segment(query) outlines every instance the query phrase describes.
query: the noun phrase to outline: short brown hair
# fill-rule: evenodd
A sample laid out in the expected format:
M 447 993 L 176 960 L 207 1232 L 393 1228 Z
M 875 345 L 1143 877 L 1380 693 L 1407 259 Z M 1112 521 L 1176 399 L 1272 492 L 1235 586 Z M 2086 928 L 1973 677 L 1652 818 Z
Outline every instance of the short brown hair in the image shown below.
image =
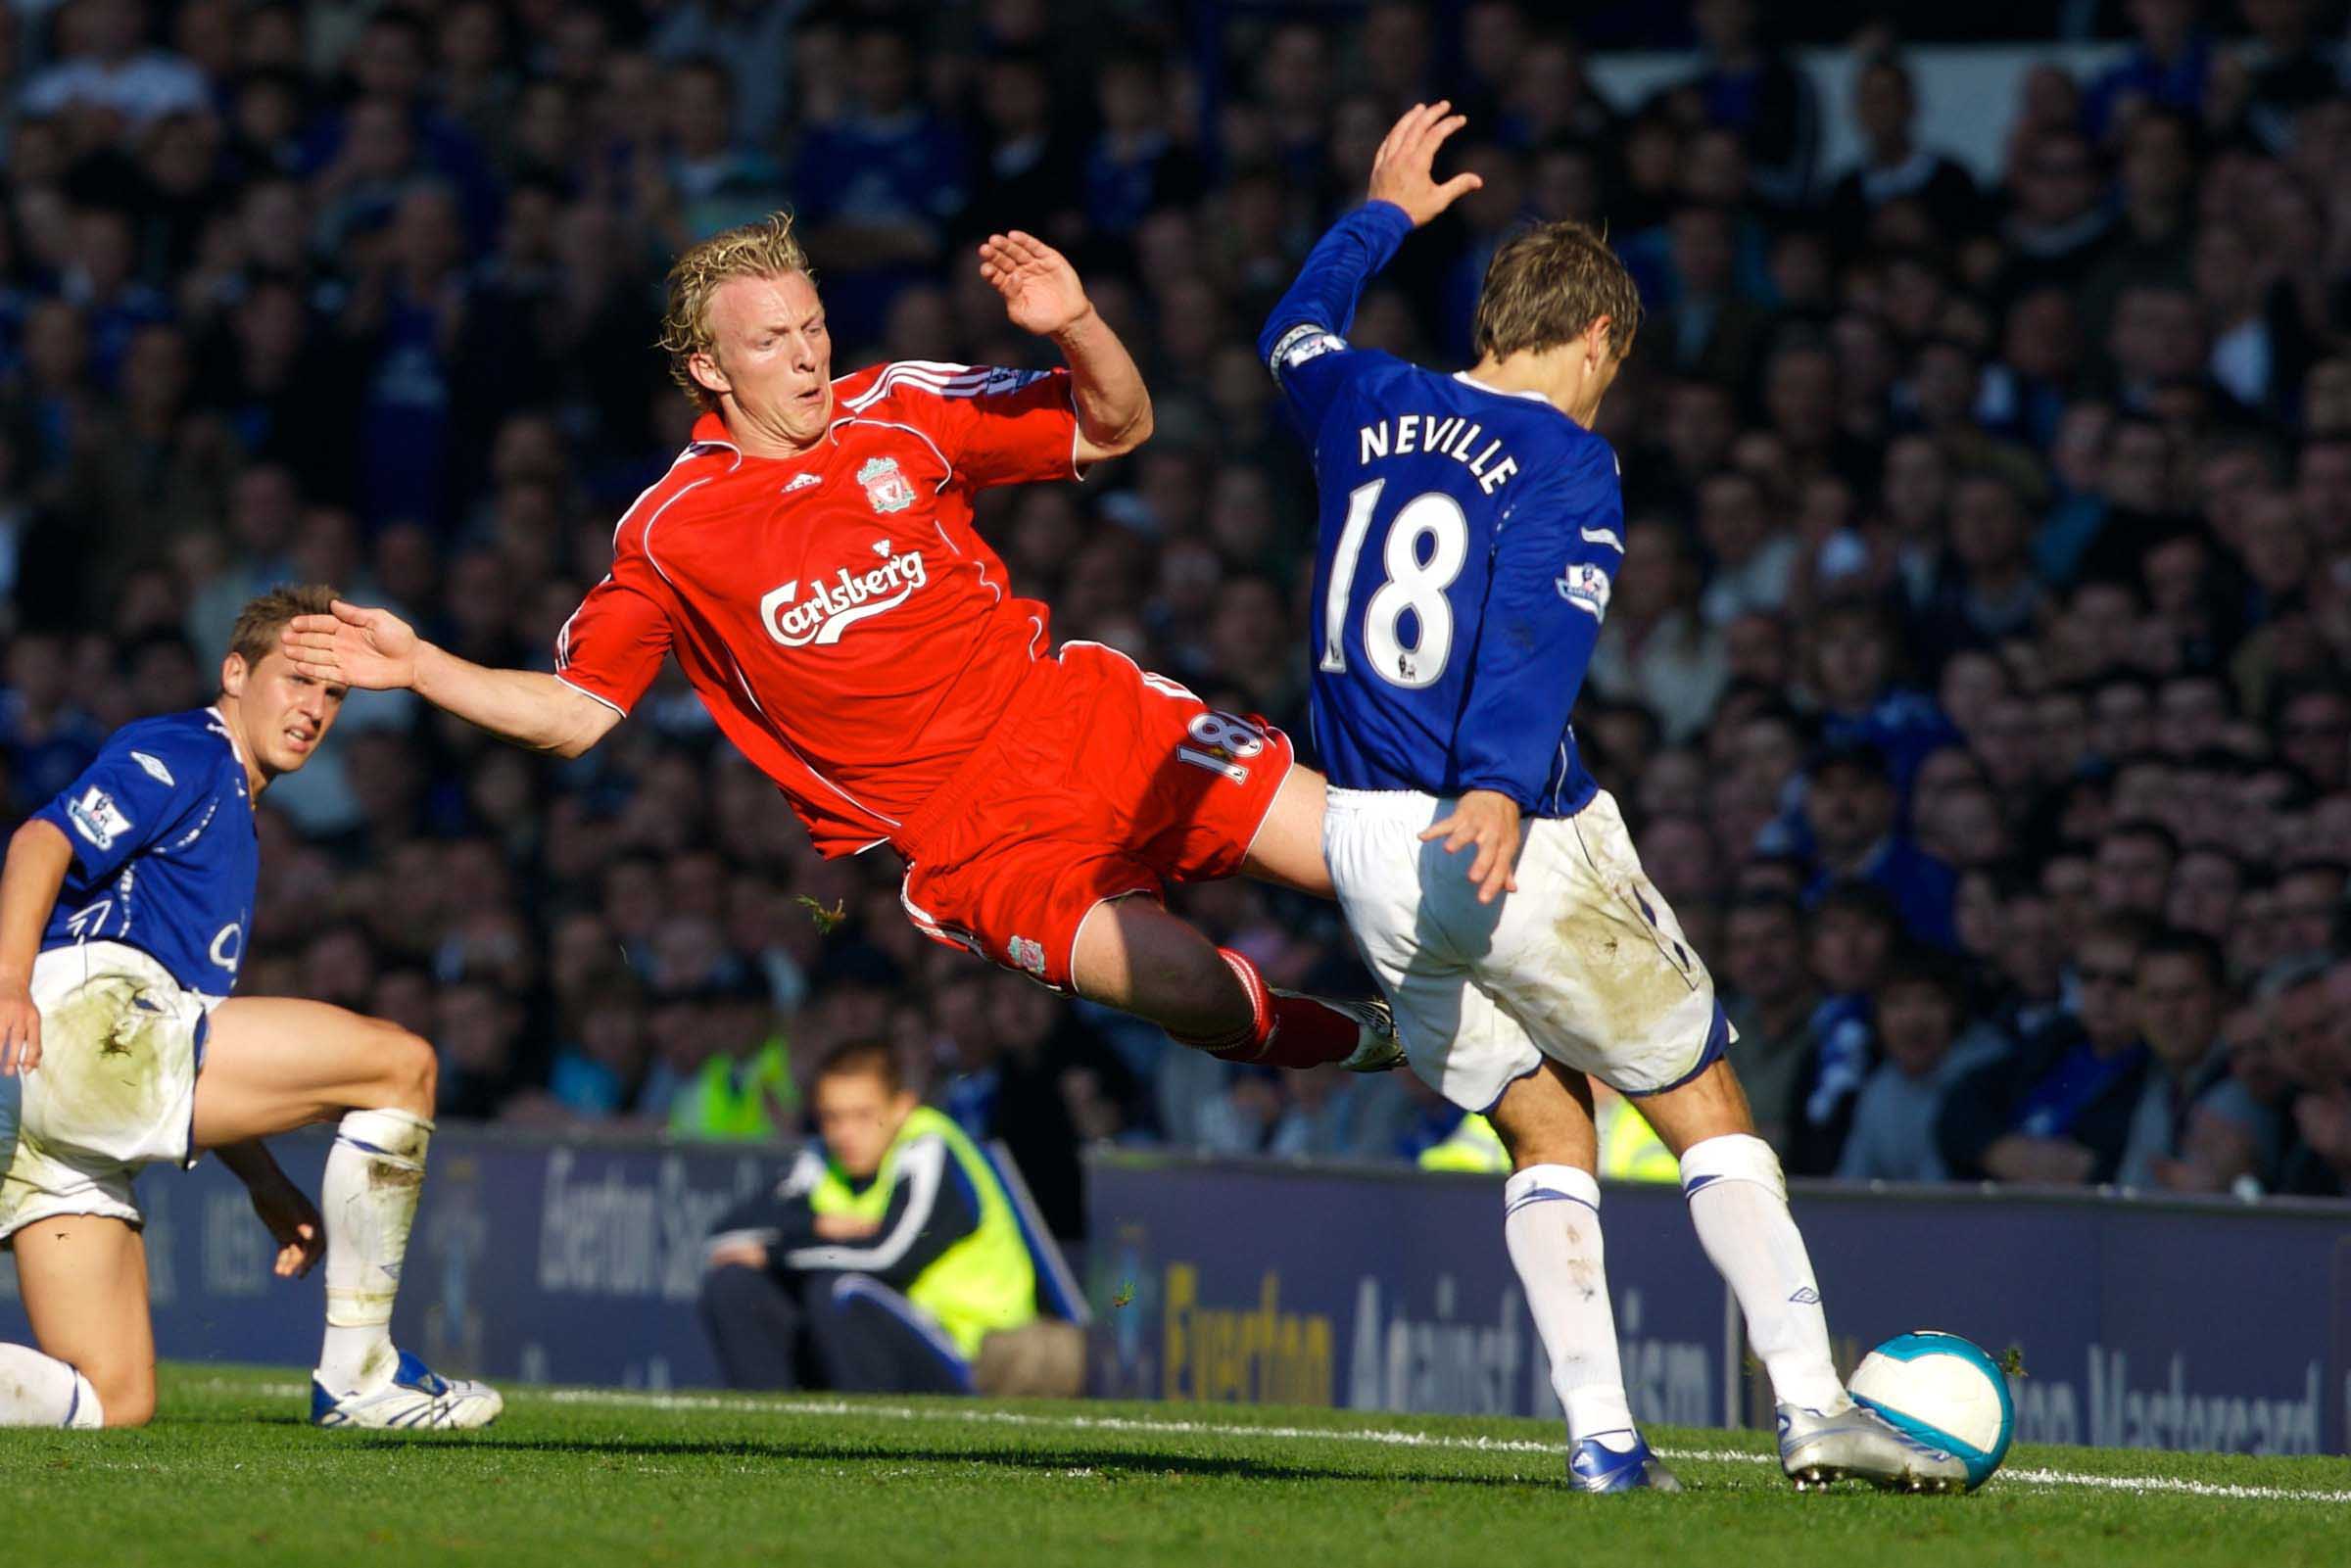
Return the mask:
M 1610 350 L 1619 356 L 1628 353 L 1643 314 L 1638 291 L 1628 271 L 1595 229 L 1575 220 L 1559 220 L 1530 226 L 1501 244 L 1487 267 L 1473 320 L 1473 350 L 1480 358 L 1501 359 L 1521 352 L 1539 352 L 1570 342 L 1606 316 Z
M 694 379 L 688 364 L 696 355 L 714 352 L 715 343 L 710 324 L 710 303 L 719 286 L 738 277 L 776 277 L 795 272 L 815 278 L 795 232 L 793 214 L 778 211 L 759 220 L 727 229 L 694 245 L 679 256 L 668 273 L 666 306 L 658 342 L 668 355 L 671 377 L 704 408 L 716 408 L 717 398 Z
M 888 1094 L 895 1096 L 905 1088 L 905 1077 L 896 1054 L 888 1043 L 871 1039 L 852 1039 L 834 1048 L 823 1057 L 812 1075 L 811 1082 L 841 1076 L 871 1076 L 880 1080 Z
M 278 647 L 284 629 L 295 616 L 332 613 L 331 606 L 338 594 L 332 586 L 314 584 L 301 585 L 280 584 L 244 604 L 232 630 L 229 651 L 241 656 L 249 667 L 257 665 Z

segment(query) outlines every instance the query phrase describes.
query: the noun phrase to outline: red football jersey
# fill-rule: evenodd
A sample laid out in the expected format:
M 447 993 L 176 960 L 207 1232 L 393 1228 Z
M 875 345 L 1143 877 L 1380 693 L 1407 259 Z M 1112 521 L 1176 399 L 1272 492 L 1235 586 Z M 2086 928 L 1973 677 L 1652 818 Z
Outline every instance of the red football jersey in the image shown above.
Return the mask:
M 616 530 L 614 565 L 561 631 L 555 655 L 558 679 L 625 714 L 672 652 L 721 730 L 787 793 L 822 853 L 840 855 L 884 842 L 985 736 L 1033 660 L 1049 648 L 1046 607 L 1009 594 L 1006 568 L 972 527 L 972 494 L 987 486 L 1075 477 L 1077 424 L 1068 374 L 900 360 L 837 379 L 829 439 L 792 459 L 745 456 L 716 415 L 705 415 L 668 473 L 633 503 Z

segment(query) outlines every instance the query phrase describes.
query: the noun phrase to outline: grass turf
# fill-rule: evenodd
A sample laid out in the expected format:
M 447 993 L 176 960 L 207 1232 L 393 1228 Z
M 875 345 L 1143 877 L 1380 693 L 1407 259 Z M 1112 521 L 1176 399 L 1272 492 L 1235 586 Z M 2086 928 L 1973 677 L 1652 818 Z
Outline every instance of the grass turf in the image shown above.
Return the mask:
M 1557 1428 L 1541 1422 L 1204 1406 L 759 1399 L 510 1390 L 506 1416 L 488 1433 L 415 1437 L 312 1431 L 288 1372 L 186 1366 L 166 1369 L 160 1420 L 144 1432 L 0 1431 L 0 1474 L 12 1482 L 5 1559 L 27 1564 L 393 1563 L 435 1557 L 522 1565 L 786 1563 L 1003 1565 L 1461 1563 L 1500 1568 L 1568 1559 L 1687 1565 L 2045 1563 L 2087 1568 L 2110 1564 L 2341 1564 L 2351 1550 L 2351 1462 L 2026 1448 L 1986 1490 L 1970 1497 L 1897 1497 L 1855 1487 L 1798 1497 L 1779 1476 L 1763 1435 L 1662 1429 L 1650 1434 L 1693 1490 L 1680 1497 L 1581 1497 L 1563 1491 Z M 2179 1489 L 2182 1483 L 2271 1493 L 2222 1497 Z M 2098 1486 L 2094 1476 L 2153 1485 Z

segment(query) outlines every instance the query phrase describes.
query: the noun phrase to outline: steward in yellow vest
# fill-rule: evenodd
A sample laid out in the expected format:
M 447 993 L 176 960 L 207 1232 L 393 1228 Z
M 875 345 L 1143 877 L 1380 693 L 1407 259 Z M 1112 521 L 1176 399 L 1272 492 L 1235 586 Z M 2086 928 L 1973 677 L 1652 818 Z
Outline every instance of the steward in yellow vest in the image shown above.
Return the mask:
M 1679 1164 L 1632 1101 L 1597 1081 L 1593 1082 L 1595 1119 L 1600 1151 L 1600 1177 L 1607 1180 L 1679 1183 Z
M 780 1035 L 768 1039 L 744 1062 L 726 1052 L 712 1056 L 681 1087 L 670 1108 L 669 1133 L 680 1140 L 771 1143 L 787 1135 L 790 1127 L 781 1121 L 797 1104 L 786 1043 Z
M 983 1154 L 951 1119 L 919 1102 L 905 1085 L 888 1045 L 856 1041 L 835 1051 L 818 1069 L 809 1097 L 819 1136 L 777 1188 L 737 1207 L 712 1233 L 701 1307 L 721 1371 L 730 1387 L 865 1392 L 970 1392 L 974 1359 L 988 1333 L 1022 1327 L 1035 1316 L 1033 1267 L 1009 1196 Z
M 1416 1163 L 1423 1169 L 1509 1174 L 1511 1161 L 1498 1133 L 1485 1117 L 1471 1112 L 1465 1115 L 1447 1138 L 1421 1152 Z

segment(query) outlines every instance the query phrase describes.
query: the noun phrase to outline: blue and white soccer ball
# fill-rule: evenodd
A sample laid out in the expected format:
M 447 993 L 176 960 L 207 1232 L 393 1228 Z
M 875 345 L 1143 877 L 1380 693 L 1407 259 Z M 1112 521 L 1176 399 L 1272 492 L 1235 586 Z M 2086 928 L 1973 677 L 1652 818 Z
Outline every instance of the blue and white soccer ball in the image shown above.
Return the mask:
M 1981 1486 L 2000 1465 L 2009 1448 L 2014 1428 L 2014 1408 L 2006 1378 L 1998 1364 L 1983 1349 L 1963 1337 L 1940 1331 L 1918 1330 L 1889 1339 L 1865 1355 L 1848 1384 L 1854 1398 L 1902 1431 L 1959 1457 L 1966 1466 L 1969 1491 Z

